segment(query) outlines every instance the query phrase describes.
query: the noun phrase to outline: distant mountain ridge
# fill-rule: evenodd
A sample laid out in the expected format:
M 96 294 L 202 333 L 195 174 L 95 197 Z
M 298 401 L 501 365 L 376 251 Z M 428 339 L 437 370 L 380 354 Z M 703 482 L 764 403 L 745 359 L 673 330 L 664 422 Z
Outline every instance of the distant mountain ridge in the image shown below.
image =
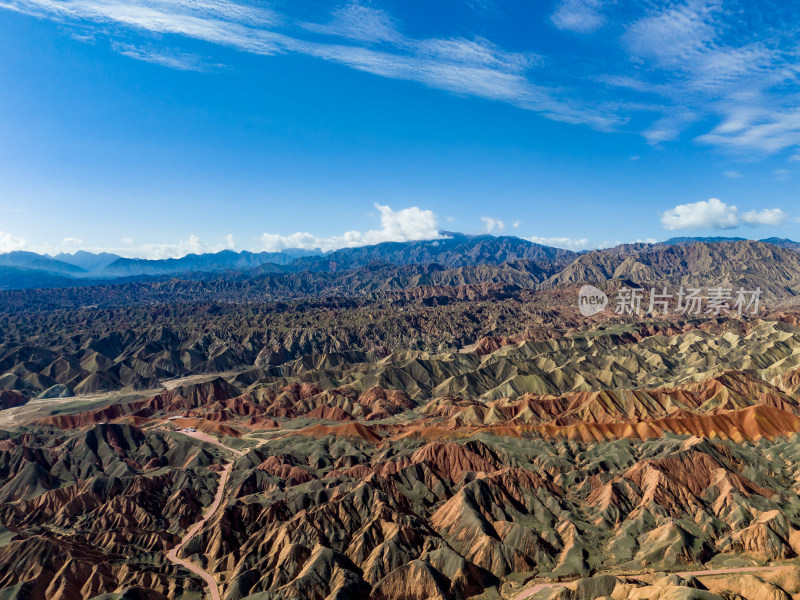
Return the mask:
M 580 253 L 541 245 L 517 237 L 484 235 L 474 236 L 446 232 L 447 238 L 427 241 L 387 242 L 370 246 L 342 249 L 323 254 L 316 250 L 289 249 L 278 252 L 257 252 L 224 250 L 216 253 L 190 254 L 178 259 L 145 259 L 125 258 L 110 254 L 94 254 L 82 251 L 72 255 L 58 255 L 63 260 L 27 252 L 13 252 L 0 256 L 0 264 L 31 271 L 28 285 L 23 273 L 15 270 L 13 279 L 0 275 L 0 289 L 17 289 L 24 287 L 80 286 L 111 283 L 121 278 L 136 279 L 176 275 L 180 276 L 229 272 L 240 273 L 244 276 L 286 273 L 319 272 L 341 272 L 377 264 L 397 266 L 437 264 L 447 268 L 481 265 L 498 265 L 515 261 L 531 261 L 549 273 L 568 265 Z M 74 277 L 74 281 L 45 277 L 43 273 Z
M 117 260 L 123 258 L 116 254 L 103 252 L 94 254 L 83 250 L 79 250 L 73 254 L 64 253 L 60 253 L 52 257 L 56 260 L 79 267 L 89 272 L 95 271 L 107 266 Z
M 740 237 L 729 237 L 713 236 L 711 237 L 674 237 L 658 243 L 655 245 L 682 245 L 700 243 L 732 243 L 746 241 L 756 241 Z M 794 250 L 800 249 L 800 243 L 786 238 L 771 237 L 758 240 L 760 242 Z
M 602 281 L 620 279 L 643 282 L 647 279 L 687 277 L 700 267 L 702 271 L 715 263 L 724 265 L 723 271 L 731 275 L 750 270 L 747 280 L 771 282 L 765 270 L 773 269 L 773 275 L 793 289 L 795 263 L 800 257 L 800 243 L 780 238 L 768 238 L 758 242 L 730 237 L 678 237 L 654 244 L 625 244 L 602 250 L 580 252 L 540 245 L 518 237 L 446 233 L 446 238 L 428 241 L 386 242 L 369 246 L 342 249 L 326 253 L 297 249 L 274 252 L 256 252 L 225 250 L 216 253 L 190 254 L 178 259 L 131 259 L 108 253 L 95 254 L 80 251 L 72 255 L 60 254 L 55 257 L 22 251 L 0 254 L 0 289 L 12 289 L 89 286 L 177 277 L 192 280 L 270 278 L 277 289 L 296 289 L 314 293 L 324 290 L 339 293 L 349 293 L 370 281 L 369 289 L 376 289 L 381 276 L 393 278 L 380 288 L 391 289 L 426 282 L 446 285 L 450 282 L 514 283 L 523 287 L 568 285 L 583 281 Z M 476 267 L 502 265 L 516 272 L 475 271 Z M 435 266 L 434 271 L 405 268 L 415 266 Z M 323 274 L 337 274 L 335 278 L 319 278 Z M 430 275 L 445 270 L 449 275 Z M 320 275 L 310 279 L 303 273 Z M 461 273 L 455 273 L 460 269 L 472 269 Z M 375 270 L 386 269 L 382 275 Z
M 579 253 L 568 250 L 541 245 L 513 236 L 471 235 L 449 232 L 443 232 L 447 237 L 435 240 L 402 242 L 386 242 L 376 245 L 341 249 L 320 256 L 300 258 L 292 264 L 297 271 L 334 271 L 361 267 L 377 261 L 398 265 L 436 263 L 448 268 L 484 264 L 500 264 L 516 260 L 528 260 L 558 264 L 572 261 Z
M 282 266 L 290 264 L 300 256 L 313 255 L 311 251 L 296 250 L 291 252 L 265 252 L 255 253 L 247 251 L 237 252 L 230 250 L 224 250 L 217 253 L 201 254 L 190 254 L 178 259 L 143 259 L 119 258 L 98 271 L 97 275 L 101 277 L 112 277 L 146 275 L 158 275 L 188 272 L 214 272 L 228 270 L 242 270 L 251 269 L 266 264 Z
M 76 276 L 86 272 L 86 269 L 57 259 L 49 256 L 26 251 L 14 251 L 0 255 L 0 265 L 2 266 L 43 271 L 54 273 L 72 275 Z

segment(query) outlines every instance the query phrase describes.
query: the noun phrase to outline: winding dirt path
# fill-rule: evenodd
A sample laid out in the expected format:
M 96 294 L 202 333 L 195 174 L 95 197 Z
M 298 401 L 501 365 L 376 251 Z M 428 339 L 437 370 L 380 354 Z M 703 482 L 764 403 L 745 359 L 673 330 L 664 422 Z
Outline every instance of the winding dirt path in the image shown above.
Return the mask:
M 775 566 L 749 567 L 718 569 L 713 569 L 676 572 L 669 574 L 675 574 L 681 577 L 702 577 L 718 575 L 746 573 L 769 571 L 789 568 L 789 565 L 779 565 Z M 577 580 L 566 582 L 539 583 L 527 588 L 514 597 L 513 600 L 524 600 L 544 589 L 555 587 L 565 587 L 577 581 Z M 634 578 L 639 577 L 634 575 L 629 577 Z
M 225 486 L 232 470 L 233 462 L 228 462 L 221 471 L 217 490 L 213 502 L 204 512 L 203 517 L 191 526 L 178 544 L 166 554 L 168 560 L 189 570 L 203 579 L 208 585 L 212 600 L 220 600 L 220 596 L 218 583 L 211 574 L 192 562 L 180 558 L 178 554 L 188 541 L 192 539 L 202 528 L 209 519 L 218 511 L 223 499 Z M 244 453 L 223 444 L 215 438 L 202 432 L 181 432 L 185 435 L 215 445 L 233 453 L 238 457 L 243 456 Z

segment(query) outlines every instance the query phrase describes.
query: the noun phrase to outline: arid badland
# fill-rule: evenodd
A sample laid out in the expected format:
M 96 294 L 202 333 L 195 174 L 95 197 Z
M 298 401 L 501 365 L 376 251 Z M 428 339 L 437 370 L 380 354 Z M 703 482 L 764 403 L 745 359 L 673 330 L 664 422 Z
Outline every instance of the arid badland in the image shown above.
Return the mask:
M 579 254 L 500 237 L 460 237 L 457 248 L 437 242 L 388 244 L 298 260 L 204 270 L 209 264 L 172 273 L 95 276 L 89 281 L 38 268 L 41 289 L 14 289 L 20 266 L 4 270 L 0 325 L 0 599 L 249 599 L 534 599 L 785 600 L 800 594 L 800 252 L 786 241 L 641 244 Z M 618 289 L 691 286 L 761 289 L 758 314 L 615 314 L 614 299 Z M 578 288 L 587 281 L 607 292 L 611 302 L 605 314 L 585 317 L 578 312 Z

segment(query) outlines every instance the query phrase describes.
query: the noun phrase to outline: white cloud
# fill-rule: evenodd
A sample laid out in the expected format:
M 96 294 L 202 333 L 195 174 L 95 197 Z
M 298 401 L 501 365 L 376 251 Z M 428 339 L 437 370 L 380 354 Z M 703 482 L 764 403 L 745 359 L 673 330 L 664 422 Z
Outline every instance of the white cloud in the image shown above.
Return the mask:
M 512 223 L 512 227 L 516 229 L 521 225 L 521 221 L 519 220 L 517 220 Z
M 449 216 L 445 218 L 446 222 L 450 223 L 455 221 L 455 217 L 451 216 Z
M 532 237 L 525 238 L 534 243 L 542 245 L 563 248 L 577 251 L 597 247 L 591 244 L 588 238 L 553 237 L 530 236 Z
M 558 29 L 570 31 L 578 33 L 590 33 L 595 31 L 601 27 L 605 22 L 605 18 L 599 10 L 601 3 L 597 0 L 563 0 L 551 16 L 551 21 Z
M 771 225 L 775 226 L 783 224 L 788 219 L 788 215 L 781 209 L 765 209 L 759 212 L 751 211 L 742 214 L 742 222 L 751 225 Z
M 131 258 L 161 259 L 180 258 L 188 254 L 214 253 L 228 249 L 235 249 L 235 241 L 233 235 L 229 234 L 216 243 L 207 243 L 203 241 L 197 235 L 191 234 L 187 240 L 182 239 L 175 243 L 148 243 L 135 246 L 133 238 L 122 238 L 124 247 L 115 247 L 87 245 L 80 238 L 66 238 L 58 245 L 45 244 L 40 246 L 33 246 L 25 244 L 26 249 L 42 254 L 54 255 L 63 252 L 71 254 L 79 250 L 95 253 L 108 252 Z
M 736 207 L 727 205 L 716 198 L 712 198 L 707 201 L 702 201 L 677 206 L 664 212 L 661 217 L 661 221 L 664 227 L 669 230 L 682 229 L 717 229 L 734 228 L 740 224 Z
M 490 234 L 496 230 L 499 235 L 505 228 L 505 223 L 501 220 L 485 216 L 479 217 L 484 223 L 486 232 Z
M 787 169 L 775 169 L 773 172 L 773 177 L 775 181 L 787 181 L 790 179 L 792 171 Z
M 224 250 L 230 250 L 235 248 L 235 241 L 231 234 L 226 235 L 221 242 L 209 244 L 203 241 L 196 235 L 192 234 L 187 240 L 182 239 L 175 243 L 154 243 L 144 244 L 136 248 L 127 248 L 119 250 L 110 250 L 111 252 L 120 253 L 126 256 L 134 256 L 152 259 L 180 258 L 189 254 L 215 253 Z
M 744 177 L 744 175 L 738 171 L 734 170 L 728 170 L 723 172 L 723 175 L 728 178 L 735 179 Z
M 265 233 L 260 238 L 262 249 L 268 251 L 278 251 L 290 248 L 317 249 L 328 251 L 348 247 L 356 247 L 392 241 L 397 242 L 440 239 L 444 237 L 438 229 L 436 216 L 432 211 L 411 207 L 395 211 L 389 207 L 376 203 L 375 207 L 380 211 L 381 229 L 363 232 L 349 231 L 341 235 L 323 238 L 304 231 L 288 235 Z
M 18 237 L 6 232 L 0 231 L 0 253 L 5 253 L 10 252 L 24 248 L 28 242 L 23 238 Z
M 780 209 L 766 209 L 759 212 L 750 211 L 740 215 L 736 206 L 727 204 L 716 198 L 712 198 L 707 201 L 702 201 L 680 205 L 666 211 L 661 216 L 661 222 L 665 229 L 669 230 L 684 229 L 729 229 L 738 227 L 742 225 L 779 225 L 786 221 L 787 215 Z

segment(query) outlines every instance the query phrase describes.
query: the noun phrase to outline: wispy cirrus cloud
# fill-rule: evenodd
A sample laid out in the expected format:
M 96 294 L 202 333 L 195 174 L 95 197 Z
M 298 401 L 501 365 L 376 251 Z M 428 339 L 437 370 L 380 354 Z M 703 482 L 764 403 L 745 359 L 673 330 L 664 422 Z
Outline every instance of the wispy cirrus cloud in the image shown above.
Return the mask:
M 305 23 L 304 27 L 310 31 L 369 42 L 387 42 L 404 43 L 404 38 L 398 31 L 394 20 L 384 11 L 355 2 L 351 2 L 344 6 L 336 9 L 332 13 L 332 20 L 327 23 Z
M 137 59 L 176 69 L 207 70 L 203 60 L 174 48 L 189 39 L 262 56 L 293 54 L 309 56 L 382 77 L 416 82 L 439 90 L 511 104 L 553 120 L 589 126 L 602 132 L 635 128 L 652 145 L 668 144 L 689 134 L 699 142 L 729 153 L 773 153 L 800 146 L 800 89 L 800 32 L 790 24 L 800 21 L 800 6 L 775 0 L 754 3 L 743 0 L 659 0 L 643 3 L 626 0 L 559 0 L 547 7 L 542 20 L 570 37 L 562 55 L 535 48 L 510 50 L 479 35 L 411 36 L 404 23 L 376 5 L 351 0 L 322 13 L 282 3 L 280 10 L 225 0 L 0 0 L 0 8 L 74 25 L 82 36 L 112 38 L 112 49 Z M 585 48 L 576 48 L 575 35 L 589 35 L 603 28 L 603 41 L 593 35 Z
M 785 26 L 800 18 L 800 12 L 794 5 L 771 2 L 760 4 L 734 0 L 724 3 L 720 0 L 680 0 L 654 3 L 645 16 L 626 25 L 622 40 L 634 68 L 633 73 L 605 75 L 604 82 L 662 99 L 660 122 L 672 123 L 668 136 L 675 140 L 700 118 L 714 117 L 719 121 L 712 129 L 697 136 L 697 141 L 733 153 L 757 152 L 769 154 L 800 144 L 800 120 L 796 112 L 796 93 L 786 93 L 797 82 L 800 39 L 795 28 Z M 653 129 L 665 139 L 662 129 L 655 125 L 645 130 L 646 138 Z M 693 119 L 682 118 L 688 114 L 696 115 Z
M 112 42 L 112 49 L 122 55 L 139 60 L 152 63 L 179 70 L 194 71 L 207 71 L 211 66 L 203 64 L 201 57 L 192 54 L 171 52 L 170 53 L 154 49 L 138 47 L 132 44 L 117 42 Z
M 293 22 L 285 16 L 266 10 L 223 0 L 199 2 L 160 0 L 142 0 L 124 3 L 113 0 L 0 0 L 0 7 L 65 23 L 90 23 L 152 34 L 181 36 L 260 55 L 303 54 L 383 77 L 415 81 L 439 89 L 509 103 L 526 110 L 536 111 L 551 119 L 590 125 L 599 129 L 613 129 L 623 122 L 611 106 L 560 97 L 556 89 L 532 81 L 525 73 L 536 64 L 537 58 L 533 53 L 507 51 L 482 38 L 410 38 L 399 33 L 391 19 L 382 11 L 355 3 L 334 12 L 330 21 L 320 24 Z M 187 62 L 168 55 L 130 50 L 133 56 L 176 68 L 187 68 Z
M 754 149 L 766 154 L 769 154 L 800 145 L 800 109 L 790 108 L 772 108 L 768 106 L 770 100 L 765 100 L 765 105 L 759 105 L 752 101 L 743 101 L 738 104 L 727 102 L 722 110 L 724 120 L 709 132 L 698 137 L 699 142 L 743 153 Z

